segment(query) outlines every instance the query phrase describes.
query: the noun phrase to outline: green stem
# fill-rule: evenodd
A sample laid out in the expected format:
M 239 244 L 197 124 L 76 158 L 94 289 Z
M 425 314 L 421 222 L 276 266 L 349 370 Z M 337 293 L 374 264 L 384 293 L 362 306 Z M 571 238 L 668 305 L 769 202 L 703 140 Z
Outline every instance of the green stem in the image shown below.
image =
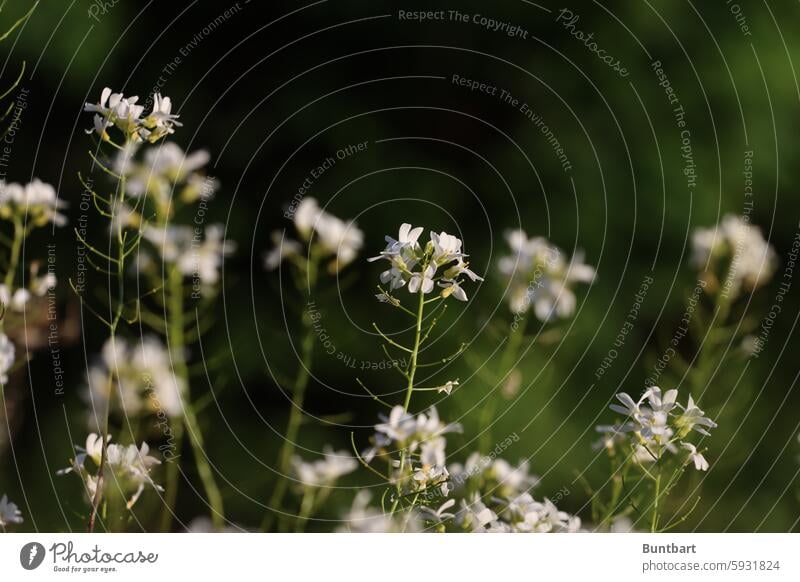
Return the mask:
M 225 525 L 223 500 L 207 458 L 201 429 L 188 391 L 189 383 L 189 374 L 185 359 L 184 287 L 183 274 L 175 265 L 169 265 L 170 270 L 169 277 L 169 336 L 172 359 L 176 379 L 187 392 L 180 394 L 183 403 L 184 419 L 193 449 L 196 465 L 202 484 L 212 510 L 211 518 L 216 529 L 222 529 Z
M 528 319 L 528 310 L 521 315 L 516 327 L 512 327 L 511 332 L 501 357 L 498 371 L 495 377 L 498 384 L 505 374 L 506 380 L 512 372 L 511 367 L 518 356 L 519 349 L 525 336 Z M 496 407 L 496 398 L 488 397 L 484 403 L 479 420 L 482 431 L 479 440 L 479 451 L 485 453 L 492 447 L 492 433 L 490 424 L 495 415 Z
M 162 511 L 160 527 L 160 531 L 165 533 L 170 532 L 172 525 L 172 520 L 177 498 L 177 494 L 179 485 L 178 478 L 178 473 L 179 465 L 177 459 L 177 455 L 181 449 L 183 441 L 183 423 L 179 416 L 171 420 L 171 428 L 175 446 L 176 458 L 170 459 L 167 463 L 166 477 L 164 499 L 164 504 Z
M 315 336 L 313 322 L 307 308 L 302 318 L 305 331 L 301 346 L 301 359 L 295 382 L 292 399 L 292 403 L 286 430 L 277 465 L 279 474 L 277 482 L 269 503 L 269 510 L 262 524 L 262 529 L 267 530 L 271 527 L 275 517 L 282 508 L 283 501 L 288 489 L 289 481 L 287 476 L 291 468 L 291 461 L 296 448 L 296 443 L 303 417 L 305 393 L 309 382 L 315 342 Z M 310 297 L 316 287 L 318 264 L 318 259 L 313 252 L 309 260 L 305 265 L 307 285 Z
M 424 300 L 424 295 L 420 289 L 418 307 L 416 316 L 415 339 L 413 348 L 411 352 L 408 373 L 408 380 L 404 403 L 404 412 L 408 412 L 412 395 L 414 388 L 414 379 L 417 368 L 417 363 L 420 345 L 422 325 L 425 301 Z
M 661 471 L 659 467 L 658 473 L 655 479 L 655 487 L 653 508 L 653 512 L 651 520 L 651 533 L 655 533 L 658 527 L 659 511 L 659 503 L 661 479 Z

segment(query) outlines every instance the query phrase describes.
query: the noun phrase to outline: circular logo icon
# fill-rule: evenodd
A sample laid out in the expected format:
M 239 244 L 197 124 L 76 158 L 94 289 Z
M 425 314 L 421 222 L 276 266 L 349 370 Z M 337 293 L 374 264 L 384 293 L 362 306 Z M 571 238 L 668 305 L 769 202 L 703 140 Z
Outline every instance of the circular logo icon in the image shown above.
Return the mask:
M 37 542 L 30 542 L 23 546 L 20 552 L 20 562 L 23 568 L 27 570 L 33 570 L 41 565 L 45 557 L 45 549 L 43 545 Z

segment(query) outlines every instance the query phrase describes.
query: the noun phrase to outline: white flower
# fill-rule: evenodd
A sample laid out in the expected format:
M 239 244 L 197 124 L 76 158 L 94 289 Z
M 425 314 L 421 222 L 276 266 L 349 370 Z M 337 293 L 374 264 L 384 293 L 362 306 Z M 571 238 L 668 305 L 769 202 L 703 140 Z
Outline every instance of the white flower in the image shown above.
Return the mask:
M 569 317 L 575 312 L 576 298 L 572 288 L 577 283 L 591 283 L 595 277 L 595 269 L 584 263 L 582 253 L 576 252 L 571 261 L 567 264 L 563 252 L 542 237 L 528 238 L 523 230 L 514 230 L 506 233 L 506 238 L 514 254 L 501 259 L 499 263 L 499 271 L 510 279 L 509 299 L 512 313 L 526 313 L 532 304 L 537 318 L 542 321 L 548 321 L 556 317 L 564 318 Z
M 363 245 L 363 233 L 356 225 L 354 221 L 344 221 L 321 209 L 315 199 L 310 197 L 304 197 L 293 213 L 295 227 L 302 240 L 311 246 L 323 256 L 333 256 L 333 260 L 328 265 L 329 272 L 335 273 L 341 270 L 354 260 Z M 267 267 L 274 269 L 289 253 L 282 254 L 278 251 L 273 250 L 267 256 Z M 292 241 L 291 249 L 300 249 L 299 244 Z M 273 243 L 282 239 L 273 236 Z
M 139 498 L 145 487 L 149 486 L 159 491 L 164 489 L 153 481 L 150 475 L 151 468 L 161 463 L 157 458 L 149 456 L 150 448 L 144 441 L 138 449 L 135 445 L 120 445 L 110 442 L 106 448 L 105 470 L 107 474 L 106 480 L 112 476 L 117 486 L 121 488 L 127 499 L 127 507 L 131 508 Z M 102 437 L 93 433 L 87 437 L 86 448 L 75 445 L 76 455 L 69 468 L 58 471 L 59 475 L 75 472 L 84 480 L 89 498 L 94 498 L 98 480 L 97 471 L 101 462 L 102 448 Z M 94 466 L 87 466 L 86 459 L 91 459 Z
M 343 532 L 364 533 L 388 533 L 417 532 L 421 530 L 418 514 L 415 512 L 398 514 L 396 517 L 390 514 L 386 514 L 379 510 L 368 506 L 371 496 L 369 492 L 361 490 L 355 497 L 351 508 L 343 517 L 346 525 L 338 530 Z
M 665 451 L 674 454 L 678 451 L 675 443 L 687 436 L 693 430 L 705 435 L 709 434 L 706 429 L 715 428 L 717 424 L 705 417 L 703 411 L 698 408 L 690 395 L 686 407 L 677 402 L 678 391 L 673 389 L 662 394 L 661 388 L 655 386 L 648 389 L 636 403 L 628 394 L 621 393 L 616 396 L 623 406 L 612 404 L 609 408 L 626 416 L 626 422 L 620 425 L 610 426 L 598 426 L 597 430 L 606 435 L 600 445 L 612 450 L 620 443 L 628 441 L 633 449 L 633 460 L 640 463 L 648 463 L 658 461 Z M 626 434 L 633 435 L 629 442 Z M 681 444 L 686 447 L 687 442 Z
M 462 241 L 456 237 L 443 231 L 438 234 L 432 231 L 430 234 L 431 243 L 433 244 L 433 260 L 437 266 L 442 266 L 454 260 L 459 260 L 464 256 L 461 251 Z
M 144 413 L 166 414 L 172 418 L 183 414 L 181 396 L 186 390 L 186 383 L 173 373 L 171 356 L 159 339 L 153 336 L 148 336 L 131 343 L 120 337 L 107 340 L 102 350 L 100 361 L 89 368 L 87 379 L 88 389 L 84 397 L 92 410 L 90 417 L 90 426 L 95 426 L 95 419 L 105 417 L 107 407 L 111 404 L 114 410 L 121 410 L 127 416 L 136 417 Z M 112 381 L 109 385 L 109 373 Z
M 95 112 L 93 129 L 87 131 L 87 133 L 97 132 L 101 139 L 110 140 L 106 130 L 113 124 L 125 134 L 126 138 L 139 139 L 139 131 L 141 127 L 141 116 L 144 110 L 143 106 L 138 105 L 138 96 L 133 96 L 126 99 L 122 93 L 113 93 L 111 89 L 107 87 L 102 90 L 100 101 L 96 104 L 86 103 L 84 107 L 85 112 Z
M 0 527 L 4 528 L 13 524 L 19 524 L 23 522 L 22 514 L 17 505 L 10 501 L 5 494 L 0 499 Z
M 408 289 L 410 293 L 416 293 L 421 290 L 423 294 L 429 294 L 434 288 L 433 278 L 436 272 L 436 267 L 431 263 L 423 272 L 415 273 L 412 275 L 408 283 Z
M 352 472 L 358 467 L 357 461 L 345 451 L 335 451 L 326 446 L 324 450 L 324 458 L 309 463 L 302 460 L 298 455 L 292 459 L 293 474 L 303 487 L 318 487 L 329 486 L 336 482 L 339 478 Z
M 271 239 L 274 247 L 264 254 L 264 262 L 266 270 L 275 270 L 286 258 L 299 255 L 302 251 L 302 247 L 297 241 L 284 237 L 280 231 L 275 230 L 271 234 Z
M 414 228 L 408 223 L 404 223 L 400 226 L 398 240 L 390 236 L 385 237 L 387 245 L 380 255 L 369 258 L 370 262 L 383 259 L 390 262 L 390 267 L 381 273 L 380 279 L 383 284 L 389 283 L 391 291 L 408 285 L 409 293 L 430 294 L 437 284 L 442 288 L 441 297 L 446 298 L 450 296 L 465 302 L 468 296 L 462 287 L 460 277 L 465 276 L 474 282 L 484 280 L 470 269 L 462 250 L 462 241 L 456 237 L 443 232 L 439 233 L 430 232 L 430 241 L 423 246 L 419 242 L 419 238 L 423 231 L 423 227 Z M 437 271 L 443 268 L 443 273 L 437 276 Z
M 483 532 L 487 531 L 491 524 L 498 519 L 498 515 L 484 504 L 478 493 L 475 493 L 470 503 L 462 499 L 462 508 L 458 515 L 458 519 L 463 528 L 476 532 Z
M 709 467 L 709 464 L 702 454 L 699 453 L 694 444 L 684 442 L 680 444 L 683 448 L 689 451 L 688 462 L 693 462 L 696 469 L 702 471 L 707 471 Z
M 178 267 L 184 275 L 195 277 L 200 280 L 207 290 L 217 284 L 224 257 L 229 256 L 234 252 L 236 247 L 235 243 L 224 239 L 224 229 L 222 225 L 214 224 L 208 226 L 205 230 L 205 239 L 200 243 L 193 238 L 191 248 L 181 256 L 177 263 Z
M 8 374 L 15 362 L 15 349 L 14 345 L 4 333 L 0 332 L 0 384 L 6 384 L 8 381 Z
M 205 238 L 195 229 L 184 225 L 149 226 L 143 230 L 143 237 L 154 245 L 165 262 L 175 264 L 182 274 L 196 279 L 203 287 L 204 293 L 212 290 L 219 280 L 219 273 L 225 256 L 231 255 L 235 251 L 236 243 L 223 239 L 224 229 L 222 225 L 214 224 L 205 228 Z
M 166 208 L 172 203 L 173 196 L 179 196 L 183 202 L 193 202 L 200 198 L 209 199 L 219 187 L 219 182 L 201 173 L 202 168 L 208 163 L 210 156 L 206 150 L 200 150 L 187 154 L 174 142 L 166 142 L 158 147 L 149 148 L 145 151 L 141 164 L 134 159 L 139 148 L 136 143 L 129 144 L 117 154 L 113 169 L 117 173 L 126 177 L 126 194 L 137 199 L 150 193 L 158 204 Z
M 772 276 L 777 266 L 777 256 L 773 248 L 765 241 L 759 228 L 749 224 L 749 219 L 729 214 L 724 216 L 720 224 L 712 228 L 696 228 L 692 235 L 692 254 L 689 262 L 697 269 L 710 270 L 721 281 L 723 288 L 735 296 L 741 288 L 752 290 L 768 282 Z
M 696 406 L 690 394 L 687 404 L 684 408 L 684 411 L 677 418 L 675 423 L 681 435 L 688 434 L 688 430 L 694 430 L 704 435 L 709 436 L 708 428 L 716 428 L 717 424 L 711 420 L 704 416 L 704 412 Z
M 451 508 L 456 504 L 456 500 L 451 498 L 446 501 L 436 510 L 426 506 L 420 507 L 420 512 L 428 519 L 435 522 L 443 522 L 455 517 L 455 514 L 446 511 Z
M 445 394 L 450 395 L 454 387 L 459 385 L 459 380 L 450 380 L 437 388 L 437 392 L 440 393 L 444 392 Z
M 58 211 L 67 206 L 67 203 L 59 199 L 56 191 L 53 186 L 36 178 L 25 186 L 15 183 L 7 183 L 0 181 L 0 218 L 11 219 L 15 217 L 23 219 L 35 226 L 43 226 L 51 222 L 57 226 L 64 226 L 67 222 L 67 218 Z
M 153 105 L 151 113 L 144 119 L 142 120 L 139 132 L 140 137 L 152 143 L 167 135 L 174 133 L 174 127 L 180 127 L 182 124 L 177 121 L 179 115 L 172 113 L 172 105 L 170 97 L 162 97 L 160 93 L 153 94 Z
M 10 298 L 6 284 L 0 284 L 0 301 L 4 308 L 17 312 L 23 312 L 31 296 L 30 292 L 26 289 L 22 288 L 16 289 Z

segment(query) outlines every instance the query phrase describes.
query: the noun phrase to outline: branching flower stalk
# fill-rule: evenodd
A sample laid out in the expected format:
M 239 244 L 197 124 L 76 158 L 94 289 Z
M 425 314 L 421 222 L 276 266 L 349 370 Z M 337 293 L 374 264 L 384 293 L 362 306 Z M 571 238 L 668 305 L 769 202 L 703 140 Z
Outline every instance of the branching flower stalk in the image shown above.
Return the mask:
M 521 374 L 514 364 L 519 360 L 531 313 L 544 324 L 571 317 L 575 312 L 577 300 L 573 288 L 578 284 L 588 284 L 594 281 L 596 273 L 594 268 L 584 263 L 583 253 L 579 251 L 567 262 L 566 253 L 542 237 L 529 237 L 522 229 L 508 231 L 504 234 L 512 254 L 500 258 L 498 271 L 509 287 L 508 294 L 509 308 L 514 317 L 508 326 L 510 331 L 496 370 L 488 372 L 488 379 L 494 387 L 502 382 L 501 395 L 509 399 L 515 397 L 521 383 Z M 480 420 L 480 450 L 486 453 L 493 442 L 491 424 L 497 405 L 497 398 L 487 398 L 483 405 Z
M 279 231 L 272 232 L 272 239 L 275 246 L 265 255 L 265 267 L 269 270 L 277 269 L 284 262 L 289 263 L 294 283 L 299 295 L 306 299 L 301 318 L 303 328 L 300 358 L 293 386 L 289 418 L 277 461 L 278 479 L 269 501 L 270 510 L 265 516 L 261 529 L 269 530 L 277 514 L 282 511 L 286 494 L 289 487 L 288 475 L 295 460 L 296 445 L 303 419 L 306 393 L 310 380 L 316 337 L 313 317 L 308 308 L 316 292 L 323 264 L 327 262 L 326 271 L 331 274 L 337 274 L 355 259 L 363 243 L 363 234 L 352 221 L 344 221 L 320 208 L 315 198 L 306 197 L 293 210 L 292 218 L 299 240 L 288 239 Z M 304 489 L 297 527 L 303 527 L 318 501 L 317 492 Z
M 449 394 L 459 382 L 451 380 L 440 386 L 427 388 L 416 385 L 420 351 L 436 324 L 435 318 L 423 334 L 426 305 L 452 298 L 467 302 L 467 295 L 462 287 L 463 279 L 468 278 L 474 282 L 483 280 L 470 269 L 460 239 L 446 233 L 430 232 L 430 240 L 423 246 L 419 242 L 423 227 L 412 228 L 409 223 L 400 226 L 398 238 L 386 237 L 387 246 L 380 255 L 369 260 L 387 260 L 391 266 L 380 276 L 381 284 L 390 286 L 387 291 L 379 285 L 377 299 L 412 316 L 415 322 L 413 342 L 409 348 L 385 334 L 376 323 L 372 325 L 386 344 L 383 349 L 388 353 L 389 348 L 401 351 L 408 362 L 404 368 L 392 357 L 393 367 L 407 382 L 402 404 L 392 407 L 367 389 L 373 398 L 393 409 L 386 423 L 376 426 L 377 433 L 374 439 L 374 447 L 365 454 L 361 462 L 367 466 L 377 456 L 385 456 L 388 464 L 386 480 L 395 488 L 388 516 L 393 518 L 401 509 L 408 512 L 401 529 L 408 528 L 411 512 L 423 496 L 438 489 L 446 493 L 448 489 L 448 473 L 445 467 L 443 434 L 458 429 L 456 425 L 442 425 L 434 408 L 415 419 L 409 412 L 414 392 L 435 391 Z M 407 309 L 393 292 L 404 287 L 416 297 L 416 310 Z M 394 460 L 388 446 L 396 443 L 399 460 Z M 440 292 L 428 299 L 437 286 Z
M 100 215 L 109 221 L 111 235 L 108 246 L 108 252 L 101 251 L 87 241 L 76 228 L 75 233 L 78 240 L 95 257 L 89 261 L 100 271 L 108 276 L 109 299 L 115 294 L 115 300 L 109 302 L 108 313 L 105 317 L 87 303 L 82 295 L 73 284 L 73 289 L 79 297 L 82 305 L 95 315 L 107 328 L 110 344 L 115 351 L 119 326 L 125 319 L 126 302 L 125 287 L 127 258 L 138 249 L 141 238 L 141 232 L 127 228 L 128 208 L 126 194 L 128 177 L 123 173 L 119 173 L 104 164 L 90 152 L 94 167 L 98 167 L 116 180 L 115 191 L 107 198 L 100 196 L 89 183 L 81 179 Z M 107 143 L 120 152 L 125 152 L 145 141 L 152 143 L 173 132 L 177 116 L 171 114 L 171 104 L 168 98 L 163 99 L 156 93 L 152 112 L 143 118 L 144 106 L 137 105 L 138 97 L 127 98 L 106 88 L 97 104 L 86 103 L 85 110 L 94 113 L 94 127 L 86 133 L 96 133 L 102 143 Z M 100 423 L 101 430 L 99 462 L 96 487 L 91 498 L 91 507 L 88 522 L 88 531 L 93 533 L 103 492 L 108 458 L 109 424 L 110 407 L 106 406 Z M 113 127 L 123 136 L 122 144 L 116 142 L 109 133 Z M 113 367 L 108 370 L 109 398 L 114 379 Z M 129 321 L 135 321 L 138 316 L 135 312 Z
M 685 406 L 677 402 L 678 390 L 672 389 L 663 393 L 659 387 L 650 387 L 637 402 L 625 393 L 618 394 L 617 399 L 621 404 L 611 404 L 610 409 L 626 416 L 624 422 L 614 425 L 597 427 L 598 432 L 605 434 L 598 446 L 606 449 L 613 460 L 615 472 L 621 479 L 612 481 L 612 495 L 599 525 L 610 523 L 620 504 L 622 489 L 627 483 L 627 476 L 635 472 L 639 480 L 627 494 L 629 504 L 639 514 L 638 521 L 646 519 L 651 533 L 665 531 L 687 518 L 688 514 L 676 518 L 670 523 L 662 526 L 662 519 L 664 502 L 678 482 L 688 465 L 694 465 L 696 470 L 704 471 L 709 468 L 709 464 L 696 445 L 686 440 L 693 431 L 707 437 L 717 425 L 698 408 L 690 395 Z M 642 496 L 646 491 L 650 492 L 649 500 Z M 633 499 L 639 492 L 639 502 L 634 503 Z

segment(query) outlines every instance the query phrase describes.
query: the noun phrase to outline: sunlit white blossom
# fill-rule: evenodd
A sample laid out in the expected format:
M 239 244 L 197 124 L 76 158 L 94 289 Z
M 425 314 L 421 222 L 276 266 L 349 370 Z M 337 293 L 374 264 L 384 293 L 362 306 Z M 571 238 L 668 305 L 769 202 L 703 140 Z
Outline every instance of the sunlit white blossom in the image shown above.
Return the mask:
M 106 448 L 105 470 L 107 474 L 105 478 L 113 477 L 115 485 L 121 488 L 126 498 L 128 509 L 134 505 L 146 487 L 151 487 L 159 492 L 164 489 L 155 483 L 150 474 L 152 467 L 160 464 L 159 460 L 149 455 L 150 450 L 148 444 L 143 442 L 140 447 L 133 445 L 120 445 L 109 442 Z M 82 478 L 87 489 L 87 494 L 90 499 L 95 497 L 98 480 L 98 473 L 102 455 L 102 437 L 93 433 L 87 437 L 85 448 L 75 445 L 76 454 L 70 466 L 57 472 L 61 475 L 74 472 Z M 92 460 L 91 464 L 86 462 Z
M 467 301 L 467 295 L 462 285 L 462 276 L 474 282 L 484 280 L 469 268 L 469 263 L 464 260 L 466 256 L 462 250 L 462 241 L 456 237 L 445 232 L 430 232 L 430 240 L 423 245 L 419 241 L 424 227 L 413 227 L 408 223 L 403 223 L 400 227 L 397 240 L 391 236 L 384 237 L 388 246 L 378 255 L 370 258 L 369 261 L 386 260 L 391 265 L 379 275 L 381 283 L 389 285 L 389 292 L 383 293 L 378 297 L 380 301 L 399 305 L 390 292 L 405 287 L 411 293 L 431 294 L 437 286 L 441 289 L 441 298 L 453 297 L 461 301 Z

